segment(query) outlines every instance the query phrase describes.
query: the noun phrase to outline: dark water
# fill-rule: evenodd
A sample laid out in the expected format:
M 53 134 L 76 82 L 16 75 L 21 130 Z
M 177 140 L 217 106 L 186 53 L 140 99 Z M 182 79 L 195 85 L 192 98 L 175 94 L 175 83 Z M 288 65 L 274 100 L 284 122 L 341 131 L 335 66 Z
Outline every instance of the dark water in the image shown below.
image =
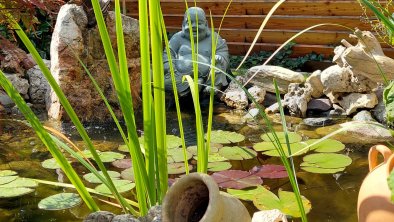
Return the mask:
M 353 162 L 344 172 L 326 175 L 309 173 L 299 170 L 297 174 L 302 195 L 309 199 L 312 204 L 312 209 L 308 216 L 309 222 L 321 221 L 350 222 L 357 221 L 356 209 L 358 190 L 368 170 L 367 155 L 368 145 L 348 145 L 342 153 L 347 154 L 352 158 Z M 53 170 L 48 170 L 41 167 L 40 162 L 45 159 L 50 158 L 50 155 L 32 131 L 24 125 L 11 120 L 2 119 L 0 123 L 0 169 L 11 169 L 17 171 L 20 176 L 56 181 L 63 178 Z M 62 192 L 64 188 L 45 185 L 39 185 L 35 192 L 19 198 L 5 199 L 0 199 L 0 222 L 18 222 L 27 221 L 36 222 L 47 221 L 56 222 L 81 221 L 89 212 L 85 206 L 79 206 L 69 210 L 59 211 L 45 211 L 37 208 L 37 204 L 41 199 L 56 193 Z M 260 142 L 259 135 L 264 132 L 264 126 L 253 121 L 245 122 L 241 117 L 246 113 L 229 111 L 224 108 L 216 107 L 214 121 L 214 129 L 221 129 L 237 131 L 245 135 L 247 139 L 240 145 L 252 146 L 253 142 Z M 101 150 L 115 150 L 122 142 L 116 128 L 113 124 L 102 124 L 100 125 L 87 125 L 86 127 L 95 145 Z M 243 169 L 248 170 L 257 165 L 275 163 L 280 164 L 280 159 L 259 155 L 256 159 L 244 161 L 231 161 L 234 169 Z M 194 115 L 190 110 L 183 114 L 186 141 L 188 145 L 195 145 L 195 124 Z M 57 123 L 47 122 L 45 124 L 61 130 L 68 136 L 78 143 L 82 144 L 73 127 L 65 125 L 61 126 Z M 278 188 L 286 190 L 292 189 L 286 180 L 282 179 L 275 180 L 265 179 L 263 184 L 268 185 L 275 194 Z M 176 115 L 173 111 L 168 116 L 167 128 L 169 134 L 179 134 L 178 126 L 176 122 Z M 299 129 L 299 118 L 288 119 L 288 128 L 293 129 Z M 302 127 L 304 136 L 317 137 L 313 133 L 313 129 Z M 118 209 L 102 204 L 101 209 L 120 213 Z M 252 203 L 245 203 L 251 213 L 257 210 Z M 80 166 L 74 165 L 79 173 L 86 173 Z M 295 158 L 295 162 L 298 167 L 301 159 Z M 275 128 L 280 130 L 280 125 L 275 123 Z M 138 127 L 142 130 L 142 123 L 138 122 Z M 109 164 L 109 169 L 113 169 Z

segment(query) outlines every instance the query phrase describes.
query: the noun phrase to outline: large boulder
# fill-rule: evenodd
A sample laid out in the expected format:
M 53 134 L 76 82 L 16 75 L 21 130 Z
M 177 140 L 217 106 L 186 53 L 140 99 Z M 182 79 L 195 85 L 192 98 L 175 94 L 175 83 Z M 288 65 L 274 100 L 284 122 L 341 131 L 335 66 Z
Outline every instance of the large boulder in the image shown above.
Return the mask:
M 319 98 L 325 94 L 323 94 L 324 88 L 324 87 L 321 81 L 321 72 L 322 71 L 318 70 L 314 72 L 306 79 L 306 83 L 310 84 L 312 87 L 312 94 L 311 94 L 313 98 Z
M 357 93 L 370 92 L 377 87 L 377 83 L 372 81 L 369 79 L 361 75 L 354 75 L 352 71 L 348 68 L 341 67 L 337 65 L 333 65 L 322 72 L 320 76 L 321 81 L 324 88 L 323 92 L 327 95 L 329 93 L 353 92 Z
M 375 93 L 364 94 L 356 93 L 352 93 L 346 96 L 345 96 L 339 101 L 339 105 L 343 108 L 345 109 L 347 115 L 349 115 L 355 112 L 359 108 L 374 108 L 378 103 L 378 99 Z
M 29 98 L 28 91 L 29 87 L 29 83 L 27 79 L 21 77 L 20 75 L 16 74 L 10 74 L 4 73 L 6 77 L 11 83 L 15 89 L 19 92 L 24 99 L 28 99 Z
M 92 28 L 87 28 L 88 19 L 82 7 L 74 4 L 66 4 L 60 9 L 52 38 L 51 47 L 51 72 L 74 109 L 77 115 L 84 121 L 105 121 L 110 119 L 110 115 L 103 101 L 97 92 L 88 76 L 79 62 L 78 57 L 83 61 L 95 79 L 117 115 L 120 116 L 121 114 L 109 69 L 97 26 Z M 130 17 L 122 16 L 123 28 L 125 39 L 125 44 L 128 61 L 131 86 L 134 106 L 138 106 L 140 102 L 139 96 L 141 83 L 139 51 L 139 32 L 138 21 Z M 55 119 L 62 120 L 69 120 L 60 104 L 56 95 L 53 91 L 49 91 L 47 102 L 48 116 Z M 117 50 L 116 36 L 115 29 L 115 17 L 114 12 L 109 12 L 105 19 L 112 44 L 116 53 Z
M 30 102 L 34 104 L 42 104 L 44 105 L 46 103 L 45 100 L 46 93 L 49 89 L 49 84 L 38 65 L 35 65 L 33 68 L 29 69 L 26 73 L 28 77 L 30 85 L 29 88 L 28 92 L 30 97 Z M 48 60 L 44 60 L 44 62 L 49 69 L 50 67 L 50 61 Z
M 275 88 L 273 83 L 273 79 L 276 79 L 280 93 L 283 94 L 287 93 L 288 87 L 290 83 L 302 83 L 306 80 L 302 74 L 282 67 L 276 66 L 264 65 L 266 66 L 257 66 L 253 67 L 248 70 L 246 75 L 247 79 L 251 79 L 249 83 L 253 85 L 258 86 L 266 91 L 275 93 Z

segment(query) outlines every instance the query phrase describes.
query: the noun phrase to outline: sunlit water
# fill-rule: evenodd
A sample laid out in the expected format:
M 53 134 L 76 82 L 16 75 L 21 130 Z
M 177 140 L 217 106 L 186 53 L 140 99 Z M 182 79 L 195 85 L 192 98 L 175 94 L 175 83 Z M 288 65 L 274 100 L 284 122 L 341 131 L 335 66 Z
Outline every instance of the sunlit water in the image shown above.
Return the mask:
M 312 202 L 312 209 L 308 216 L 309 221 L 315 222 L 330 221 L 352 222 L 357 221 L 356 208 L 358 191 L 362 181 L 368 171 L 367 154 L 368 146 L 362 145 L 350 145 L 342 153 L 349 155 L 354 162 L 343 172 L 335 174 L 315 174 L 304 172 L 299 169 L 297 175 L 302 194 Z M 31 130 L 22 124 L 9 120 L 0 120 L 0 169 L 14 169 L 20 176 L 55 181 L 67 181 L 60 172 L 45 169 L 41 167 L 40 162 L 51 157 L 42 144 Z M 0 199 L 0 222 L 17 222 L 27 221 L 36 222 L 49 221 L 56 222 L 81 221 L 88 213 L 86 206 L 79 206 L 70 210 L 56 211 L 47 211 L 38 209 L 37 205 L 40 200 L 46 197 L 63 191 L 63 188 L 45 185 L 39 185 L 35 192 L 18 198 L 6 199 Z M 214 129 L 230 130 L 239 132 L 246 136 L 246 141 L 240 144 L 251 147 L 253 143 L 262 141 L 258 138 L 264 131 L 264 126 L 252 121 L 246 122 L 242 119 L 243 113 L 229 111 L 224 108 L 217 107 L 214 119 Z M 99 150 L 116 150 L 122 141 L 114 124 L 87 125 L 86 127 L 90 135 Z M 234 169 L 250 170 L 253 166 L 273 163 L 280 164 L 280 159 L 259 155 L 256 159 L 244 161 L 231 161 Z M 195 145 L 195 122 L 193 113 L 190 111 L 183 114 L 184 123 L 187 145 Z M 286 179 L 264 179 L 264 185 L 270 187 L 273 192 L 277 194 L 277 189 L 292 190 Z M 167 125 L 168 134 L 179 134 L 178 126 L 176 122 L 176 116 L 175 112 L 169 112 Z M 47 125 L 54 126 L 62 129 L 64 133 L 75 141 L 80 141 L 74 128 L 66 125 L 59 127 L 58 123 L 46 122 Z M 291 119 L 288 124 L 291 129 L 299 129 L 299 119 Z M 120 211 L 102 203 L 101 209 L 120 213 Z M 252 203 L 244 202 L 251 214 L 257 210 Z M 310 136 L 314 129 L 302 127 L 304 134 Z M 82 174 L 87 172 L 77 164 L 72 165 Z M 296 157 L 294 165 L 299 166 L 301 159 Z M 138 126 L 142 133 L 142 122 L 137 122 Z M 275 128 L 280 130 L 280 124 L 274 124 Z M 107 168 L 115 169 L 108 163 Z M 136 118 L 137 121 L 142 118 Z

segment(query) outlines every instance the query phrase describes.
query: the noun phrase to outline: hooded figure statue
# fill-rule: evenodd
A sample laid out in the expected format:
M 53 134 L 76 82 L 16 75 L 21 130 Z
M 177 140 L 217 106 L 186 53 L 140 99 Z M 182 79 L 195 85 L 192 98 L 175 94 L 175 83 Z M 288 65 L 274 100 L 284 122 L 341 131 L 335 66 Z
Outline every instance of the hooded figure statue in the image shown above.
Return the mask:
M 188 16 L 191 22 L 192 32 L 195 48 L 198 43 L 198 53 L 197 57 L 198 63 L 198 73 L 199 89 L 204 88 L 204 92 L 209 92 L 211 87 L 210 69 L 212 53 L 212 34 L 208 26 L 208 23 L 203 9 L 196 7 L 190 7 L 185 13 L 182 25 L 182 30 L 173 35 L 169 42 L 171 56 L 175 74 L 175 78 L 179 96 L 186 96 L 190 91 L 189 86 L 187 82 L 182 83 L 182 77 L 185 75 L 191 75 L 193 79 L 193 66 L 192 57 L 191 38 L 188 20 Z M 214 40 L 217 41 L 215 55 L 215 66 L 219 69 L 226 71 L 228 66 L 229 60 L 228 48 L 225 40 L 220 37 L 215 31 L 214 34 Z M 165 90 L 171 92 L 173 91 L 172 83 L 170 73 L 170 66 L 166 50 L 164 50 L 163 56 L 165 79 Z M 215 70 L 215 88 L 220 90 L 223 86 L 227 86 L 228 83 L 225 75 L 219 71 Z

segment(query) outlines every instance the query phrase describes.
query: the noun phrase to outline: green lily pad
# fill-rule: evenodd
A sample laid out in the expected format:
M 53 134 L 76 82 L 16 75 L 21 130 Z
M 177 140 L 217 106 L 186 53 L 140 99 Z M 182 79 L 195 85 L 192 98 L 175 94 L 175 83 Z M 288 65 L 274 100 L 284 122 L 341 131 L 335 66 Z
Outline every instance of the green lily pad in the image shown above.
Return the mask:
M 315 152 L 326 153 L 333 152 L 337 152 L 342 150 L 346 147 L 345 146 L 342 142 L 332 139 L 326 139 L 310 147 L 310 150 L 314 150 Z M 320 139 L 311 139 L 304 142 L 308 144 L 309 145 L 313 143 L 314 143 Z
M 293 132 L 288 132 L 289 143 L 293 143 L 300 142 L 302 139 L 301 135 L 298 134 Z M 270 142 L 270 137 L 273 141 L 274 139 L 273 134 L 271 133 L 266 133 L 261 135 L 261 139 L 263 139 L 265 141 Z M 286 143 L 285 134 L 284 132 L 276 132 L 276 134 L 281 144 L 282 143 Z
M 115 186 L 119 193 L 123 193 L 131 190 L 135 187 L 135 183 L 130 182 L 132 181 L 126 180 L 114 180 L 113 182 Z M 111 192 L 105 184 L 100 184 L 94 189 L 98 192 L 105 194 L 111 194 Z
M 0 185 L 0 198 L 9 198 L 22 196 L 30 193 L 34 192 L 34 189 L 29 188 L 25 187 L 1 187 Z
M 128 149 L 127 145 L 123 144 L 124 145 L 119 145 L 118 148 L 119 151 L 129 153 L 129 149 Z
M 54 158 L 52 158 L 50 159 L 45 160 L 41 163 L 42 167 L 43 167 L 47 169 L 59 169 L 61 168 Z M 70 163 L 71 163 L 71 161 L 67 161 Z
M 213 154 L 209 154 L 208 157 L 208 162 L 218 162 L 227 161 L 228 159 L 222 156 L 218 153 L 211 153 Z M 198 160 L 198 157 L 196 156 L 192 157 L 196 160 Z
M 195 156 L 197 155 L 197 146 L 189 146 L 188 148 L 187 146 L 187 151 Z M 220 149 L 216 146 L 212 146 L 211 144 L 210 150 L 210 154 L 217 153 L 219 150 Z
M 0 177 L 9 176 L 17 175 L 17 172 L 10 170 L 0 170 Z
M 243 147 L 233 146 L 235 147 L 223 147 L 223 148 L 219 150 L 219 154 L 224 157 L 230 160 L 241 160 L 252 159 L 257 156 L 257 154 L 254 150 Z
M 182 141 L 180 137 L 173 135 L 166 135 L 167 148 L 170 149 L 177 148 L 181 146 L 182 145 Z M 139 137 L 139 141 L 142 146 L 144 143 L 144 136 L 140 136 L 142 137 Z
M 126 179 L 124 180 L 135 181 L 134 173 L 133 168 L 133 167 L 126 169 L 121 172 L 121 178 Z
M 312 154 L 308 155 L 303 158 L 304 163 L 301 163 L 301 168 L 306 171 L 316 173 L 329 173 L 341 171 L 347 166 L 351 164 L 352 161 L 350 157 L 347 156 L 342 154 L 330 153 L 320 153 L 316 154 Z
M 259 185 L 259 186 L 254 187 L 241 190 L 235 189 L 227 189 L 227 193 L 228 193 L 237 198 L 242 200 L 249 201 L 254 201 L 252 200 L 256 197 L 255 196 L 262 192 L 267 192 L 267 189 L 264 187 Z M 273 193 L 272 195 L 273 195 L 276 197 Z
M 17 179 L 19 176 L 15 175 L 17 176 L 6 176 L 0 177 L 0 185 L 6 184 L 11 182 Z
M 89 151 L 91 150 L 84 150 L 80 153 L 77 153 L 78 155 L 84 158 L 89 158 L 87 159 L 93 158 L 93 154 Z M 101 152 L 99 150 L 95 151 L 100 155 Z
M 168 174 L 179 174 L 184 173 L 186 172 L 186 168 L 184 163 L 172 163 L 168 164 Z M 190 172 L 193 168 L 193 166 L 189 164 L 188 163 L 189 170 Z
M 103 152 L 99 153 L 99 156 L 102 162 L 112 162 L 119 159 L 122 159 L 126 156 L 123 154 L 110 151 L 105 151 L 107 152 Z
M 208 168 L 207 166 L 208 171 L 213 172 L 217 172 L 227 170 L 231 168 L 232 167 L 231 163 L 227 162 L 212 162 L 208 163 Z
M 19 177 L 14 180 L 8 183 L 0 185 L 0 188 L 14 188 L 21 187 L 34 188 L 38 186 L 38 183 L 32 179 Z
M 102 183 L 102 182 L 97 176 L 92 173 L 88 173 L 83 176 L 84 179 L 90 183 Z M 121 174 L 115 171 L 107 171 L 109 175 L 112 179 L 119 179 L 120 175 Z M 103 176 L 103 172 L 101 171 L 99 171 L 99 173 L 102 177 Z
M 175 149 L 168 149 L 167 152 L 167 163 L 184 162 L 184 153 L 182 148 L 177 148 Z M 187 160 L 191 159 L 193 155 L 186 150 L 186 152 Z
M 293 217 L 301 217 L 297 203 L 295 195 L 293 192 L 282 191 L 280 188 L 278 192 L 278 197 L 267 189 L 264 188 L 259 190 L 254 197 L 253 202 L 256 207 L 260 210 L 267 210 L 278 209 L 284 213 L 284 214 L 289 215 Z M 302 196 L 301 195 L 302 202 L 304 206 L 305 214 L 309 212 L 311 208 L 311 204 L 309 200 Z
M 274 145 L 270 142 L 262 142 L 254 145 L 253 148 L 257 151 L 263 151 L 263 154 L 270 156 L 274 156 L 278 157 L 280 156 Z M 298 143 L 293 143 L 289 144 L 290 146 L 291 151 L 292 155 L 297 152 L 298 152 L 303 149 L 306 145 L 305 143 L 301 142 L 296 142 Z M 286 144 L 281 144 L 284 152 L 287 155 L 285 156 L 289 156 L 289 154 L 288 149 Z M 301 155 L 307 152 L 309 150 L 305 150 L 305 151 L 298 153 L 295 156 Z
M 38 208 L 40 209 L 47 210 L 62 210 L 71 208 L 81 204 L 82 200 L 79 196 L 78 194 L 72 193 L 61 193 L 53 195 L 41 200 L 38 204 Z
M 211 142 L 213 143 L 228 144 L 233 143 L 237 143 L 242 141 L 246 138 L 243 135 L 238 133 L 229 131 L 218 130 L 216 131 L 212 131 L 211 134 Z M 205 139 L 207 136 L 208 135 L 205 135 Z

